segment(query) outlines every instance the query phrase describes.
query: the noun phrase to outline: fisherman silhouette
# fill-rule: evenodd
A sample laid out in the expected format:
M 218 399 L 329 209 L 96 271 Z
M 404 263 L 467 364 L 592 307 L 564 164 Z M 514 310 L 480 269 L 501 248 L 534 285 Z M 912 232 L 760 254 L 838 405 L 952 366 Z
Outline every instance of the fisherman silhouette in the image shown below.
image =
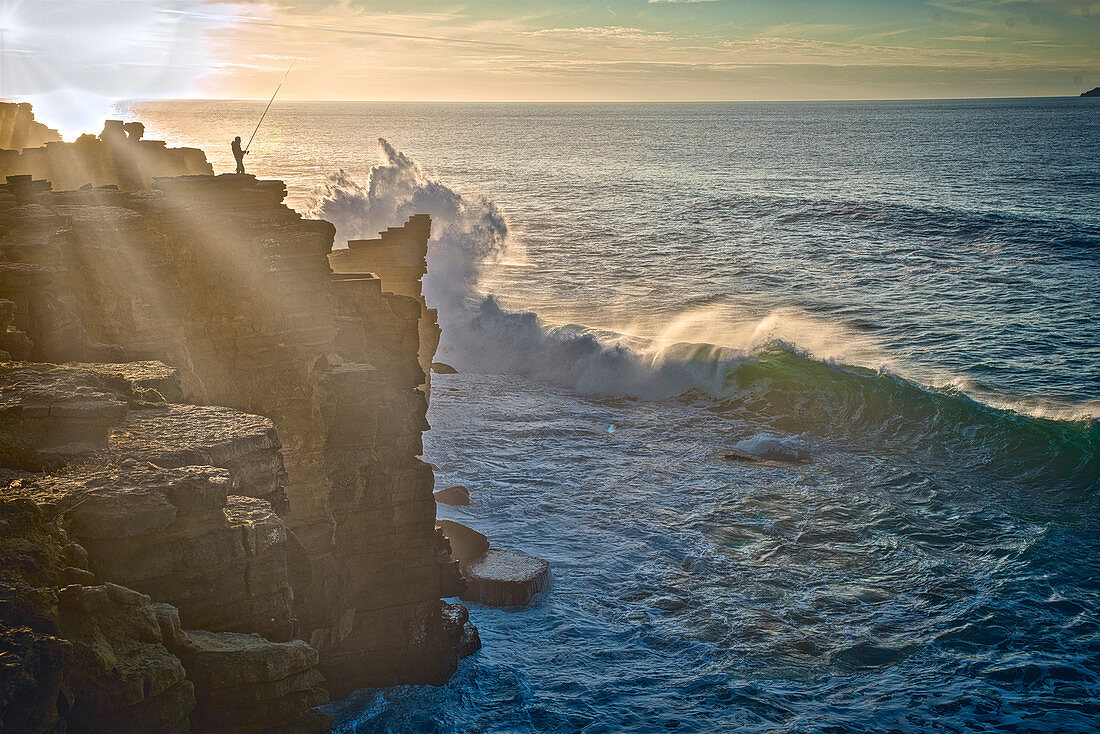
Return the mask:
M 239 135 L 232 140 L 231 148 L 236 161 L 236 173 L 241 174 L 245 174 L 244 164 L 243 160 L 248 151 L 241 148 L 241 139 Z

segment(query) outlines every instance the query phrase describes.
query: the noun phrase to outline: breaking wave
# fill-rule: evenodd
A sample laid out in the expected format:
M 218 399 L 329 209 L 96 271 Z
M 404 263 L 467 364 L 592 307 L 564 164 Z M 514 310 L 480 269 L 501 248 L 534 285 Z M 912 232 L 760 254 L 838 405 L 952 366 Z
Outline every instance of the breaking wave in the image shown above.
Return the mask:
M 779 430 L 797 434 L 807 432 L 889 444 L 896 448 L 931 444 L 941 451 L 964 451 L 980 463 L 999 466 L 1002 470 L 1079 483 L 1100 475 L 1100 404 L 1068 405 L 980 393 L 981 402 L 960 389 L 957 380 L 913 379 L 865 336 L 789 308 L 759 320 L 739 320 L 715 304 L 702 304 L 644 338 L 637 329 L 609 330 L 574 324 L 550 324 L 533 312 L 509 309 L 495 296 L 478 290 L 482 274 L 505 257 L 508 247 L 508 225 L 502 211 L 488 198 L 463 196 L 427 175 L 416 163 L 385 140 L 378 141 L 385 161 L 372 168 L 365 184 L 342 170 L 330 177 L 312 213 L 336 224 L 338 242 L 372 236 L 418 212 L 433 216 L 424 292 L 429 305 L 438 309 L 442 330 L 441 357 L 463 371 L 515 373 L 600 398 L 667 399 L 694 394 L 732 413 L 750 413 Z M 945 382 L 943 389 L 922 385 Z

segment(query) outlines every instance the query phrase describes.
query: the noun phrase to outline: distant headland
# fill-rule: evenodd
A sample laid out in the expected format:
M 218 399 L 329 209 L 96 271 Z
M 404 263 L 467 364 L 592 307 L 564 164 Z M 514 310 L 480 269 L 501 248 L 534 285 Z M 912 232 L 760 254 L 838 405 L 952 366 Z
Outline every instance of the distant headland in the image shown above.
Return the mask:
M 1096 87 L 1091 90 L 1084 92 L 1079 96 L 1083 97 L 1100 97 L 1100 87 Z

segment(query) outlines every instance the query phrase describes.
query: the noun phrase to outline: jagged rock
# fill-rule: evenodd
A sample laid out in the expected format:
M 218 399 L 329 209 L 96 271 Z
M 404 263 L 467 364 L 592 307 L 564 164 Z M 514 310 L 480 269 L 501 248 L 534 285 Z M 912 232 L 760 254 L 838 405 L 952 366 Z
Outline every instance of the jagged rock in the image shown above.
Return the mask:
M 0 459 L 5 466 L 33 470 L 56 468 L 105 448 L 110 429 L 126 420 L 127 403 L 101 385 L 88 372 L 55 365 L 10 362 L 0 365 Z
M 60 132 L 34 120 L 31 103 L 0 102 L 0 150 L 17 151 L 27 147 L 38 147 L 50 142 L 62 140 Z
M 432 371 L 438 374 L 458 374 L 458 370 L 448 364 L 441 362 L 432 362 L 430 366 Z
M 362 254 L 364 264 L 376 258 L 382 278 L 363 273 L 334 276 L 326 259 L 335 231 L 330 223 L 306 220 L 283 205 L 285 185 L 248 176 L 193 176 L 159 179 L 142 192 L 98 187 L 81 191 L 50 191 L 48 155 L 30 178 L 0 186 L 0 253 L 13 267 L 0 263 L 0 296 L 16 303 L 15 325 L 35 343 L 30 358 L 81 362 L 125 359 L 158 360 L 179 370 L 179 391 L 135 377 L 130 368 L 83 366 L 103 395 L 114 395 L 128 410 L 108 431 L 107 447 L 88 440 L 80 451 L 51 455 L 55 465 L 106 460 L 125 470 L 218 464 L 231 473 L 230 494 L 267 499 L 286 521 L 286 573 L 294 585 L 293 610 L 303 636 L 320 651 L 322 670 L 334 690 L 400 682 L 440 682 L 455 669 L 457 651 L 466 649 L 464 629 L 448 623 L 439 598 L 458 595 L 464 584 L 442 538 L 435 533 L 431 470 L 420 461 L 427 403 L 426 376 L 439 334 L 434 312 L 424 306 L 419 284 L 431 223 L 421 215 L 382 235 L 383 248 Z M 190 515 L 172 501 L 177 517 L 166 527 L 118 540 L 120 548 L 142 538 L 144 552 L 117 557 L 136 581 L 103 575 L 104 553 L 85 541 L 97 577 L 124 583 L 161 601 L 174 591 L 186 626 L 202 611 L 238 609 L 236 618 L 209 616 L 203 625 L 243 626 L 242 618 L 262 611 L 241 602 L 236 562 L 248 562 L 248 585 L 278 589 L 278 563 L 217 550 L 224 547 L 184 528 L 206 528 L 221 537 L 207 514 Z M 279 433 L 270 441 L 248 424 L 250 413 L 269 417 Z M 147 575 L 149 569 L 178 568 L 180 558 L 194 558 L 193 573 Z M 206 586 L 195 569 L 216 556 L 224 565 L 210 563 Z M 251 523 L 255 512 L 241 505 L 240 517 Z M 243 554 L 248 531 L 237 526 Z M 84 145 L 103 147 L 106 141 L 84 140 Z M 389 256 L 412 257 L 404 266 Z M 116 135 L 111 144 L 132 144 Z
M 194 465 L 210 465 L 228 469 L 233 480 L 232 493 L 266 499 L 277 513 L 285 514 L 289 508 L 283 487 L 285 474 L 279 450 L 281 445 L 273 423 L 269 419 L 225 408 L 205 406 L 171 405 L 164 410 L 131 412 L 120 426 L 112 430 L 109 441 L 109 450 L 119 456 L 151 463 L 159 467 L 170 468 Z
M 421 280 L 427 270 L 427 244 L 430 233 L 431 222 L 427 215 L 413 215 L 402 227 L 389 227 L 375 239 L 348 241 L 347 248 L 329 252 L 329 260 L 333 270 L 345 276 L 355 277 L 365 274 L 375 274 L 379 282 L 378 287 L 389 293 L 415 300 L 417 320 L 417 354 L 423 374 L 422 383 L 426 393 L 430 386 L 432 359 L 438 346 L 441 334 L 437 321 L 437 311 L 428 308 L 422 293 Z
M 88 570 L 75 567 L 68 567 L 62 570 L 65 581 L 70 584 L 93 585 L 97 583 L 95 575 Z
M 328 695 L 322 686 L 323 679 L 314 667 L 319 659 L 316 651 L 300 640 L 283 643 L 270 642 L 256 635 L 189 631 L 185 633 L 186 643 L 178 650 L 191 678 L 195 681 L 198 703 L 191 718 L 193 731 L 204 732 L 262 731 L 272 727 L 298 726 L 294 731 L 311 732 L 329 731 L 331 719 L 309 711 L 328 701 Z
M 453 631 L 452 634 L 460 641 L 454 650 L 455 661 L 472 654 L 481 648 L 481 641 L 477 628 L 469 621 L 469 611 L 463 606 L 459 604 L 443 604 L 443 615 L 444 625 Z
M 9 528 L 0 538 L 0 663 L 0 722 L 6 731 L 58 731 L 119 732 L 223 732 L 294 731 L 312 734 L 329 730 L 332 718 L 310 709 L 328 700 L 315 666 L 318 653 L 300 640 L 276 643 L 252 634 L 184 632 L 176 609 L 128 587 L 109 581 L 97 586 L 69 585 L 59 589 L 67 570 L 59 568 L 66 558 L 80 555 L 51 518 L 64 511 L 53 500 L 65 501 L 56 491 L 35 501 L 28 498 L 0 500 L 0 516 Z M 37 629 L 11 626 L 31 622 Z M 253 506 L 261 500 L 238 498 Z M 19 587 L 4 585 L 13 580 Z
M 479 532 L 460 523 L 444 519 L 436 520 L 436 527 L 440 530 L 450 543 L 451 556 L 463 565 L 483 557 L 490 547 L 487 537 Z
M 459 485 L 455 485 L 441 490 L 435 491 L 434 495 L 436 502 L 453 506 L 466 506 L 470 504 L 470 496 L 469 491 L 465 486 Z
M 30 354 L 32 343 L 25 333 L 14 326 L 15 318 L 15 303 L 7 299 L 0 299 L 0 349 L 5 355 L 4 360 L 25 360 Z
M 179 370 L 157 361 L 137 361 L 124 363 L 74 363 L 70 366 L 91 372 L 104 378 L 106 384 L 121 392 L 128 392 L 148 403 L 164 402 L 173 403 L 183 402 L 183 394 Z M 160 399 L 154 399 L 149 393 L 155 393 Z
M 465 600 L 476 601 L 492 606 L 504 607 L 525 606 L 549 585 L 550 567 L 546 560 L 510 551 L 492 548 L 480 558 L 463 565 L 462 569 L 468 585 L 461 598 Z
M 115 584 L 94 586 L 65 585 L 64 550 L 69 541 L 53 520 L 52 510 L 45 511 L 29 499 L 0 500 L 0 514 L 8 528 L 0 540 L 0 591 L 0 642 L 0 661 L 16 664 L 0 666 L 0 721 L 5 731 L 70 731 L 103 732 L 184 730 L 194 701 L 193 688 L 180 662 L 165 646 L 150 598 Z M 30 566 L 22 559 L 33 559 Z
M 128 190 L 146 187 L 158 176 L 189 174 L 211 174 L 212 170 L 203 152 L 193 148 L 167 148 L 164 142 L 141 140 L 145 127 L 138 122 L 107 121 L 100 138 L 84 134 L 74 143 L 64 143 L 56 131 L 34 121 L 30 106 L 0 102 L 0 147 L 6 155 L 0 156 L 0 178 L 31 174 L 49 178 L 57 190 L 109 185 Z
M 232 484 L 229 471 L 208 466 L 190 466 L 162 470 L 143 463 L 132 466 L 92 469 L 37 479 L 7 493 L 51 504 L 67 519 L 69 531 L 87 552 L 89 568 L 100 578 L 114 580 L 177 606 L 189 625 L 215 630 L 256 630 L 276 639 L 287 639 L 295 629 L 288 569 L 290 546 L 285 525 L 266 501 L 242 496 L 227 496 Z

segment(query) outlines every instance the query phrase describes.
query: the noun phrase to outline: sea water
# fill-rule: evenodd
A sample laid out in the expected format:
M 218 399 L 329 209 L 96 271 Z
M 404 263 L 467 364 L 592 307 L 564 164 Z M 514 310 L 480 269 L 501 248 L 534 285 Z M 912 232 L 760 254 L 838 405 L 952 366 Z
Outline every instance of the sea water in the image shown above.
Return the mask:
M 1100 727 L 1100 204 L 1100 100 L 1031 100 L 630 105 L 274 103 L 245 162 L 251 173 L 288 182 L 290 206 L 337 223 L 339 241 L 370 236 L 421 210 L 434 216 L 425 291 L 445 330 L 438 358 L 459 368 L 459 375 L 435 375 L 424 458 L 440 466 L 436 485 L 465 484 L 473 505 L 439 512 L 487 533 L 494 545 L 545 557 L 553 567 L 552 588 L 528 609 L 507 611 L 469 604 L 484 643 L 445 686 L 365 690 L 332 705 L 341 732 L 666 732 L 1099 731 Z M 188 101 L 126 104 L 119 112 L 146 123 L 148 137 L 205 148 L 217 171 L 232 171 L 229 140 L 249 134 L 265 103 Z

